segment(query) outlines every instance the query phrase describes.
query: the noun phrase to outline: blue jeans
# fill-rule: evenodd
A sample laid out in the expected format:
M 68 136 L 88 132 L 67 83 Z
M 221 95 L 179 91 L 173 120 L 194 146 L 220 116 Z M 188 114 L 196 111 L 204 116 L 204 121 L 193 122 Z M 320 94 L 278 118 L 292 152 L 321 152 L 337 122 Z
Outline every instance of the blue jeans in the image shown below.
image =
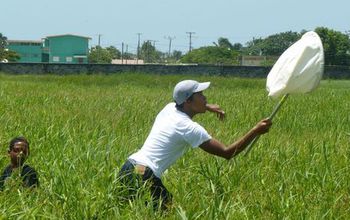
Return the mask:
M 149 189 L 151 193 L 153 204 L 153 209 L 157 209 L 161 203 L 161 209 L 163 210 L 167 209 L 167 205 L 169 205 L 173 196 L 170 193 L 163 184 L 160 178 L 156 177 L 153 172 L 150 168 L 146 167 L 145 171 L 143 175 L 137 174 L 134 172 L 135 168 L 134 164 L 131 161 L 127 160 L 122 167 L 119 173 L 119 179 L 122 184 L 126 189 L 128 194 L 127 197 L 129 199 L 133 199 L 140 188 L 145 185 L 146 182 L 150 183 Z

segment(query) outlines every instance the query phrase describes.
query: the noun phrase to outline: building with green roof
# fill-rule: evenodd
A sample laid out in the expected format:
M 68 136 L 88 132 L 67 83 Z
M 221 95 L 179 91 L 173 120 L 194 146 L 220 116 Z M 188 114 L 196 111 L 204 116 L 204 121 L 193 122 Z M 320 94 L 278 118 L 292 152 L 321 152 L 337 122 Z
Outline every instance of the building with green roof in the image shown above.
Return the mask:
M 43 57 L 42 61 L 50 63 L 88 63 L 89 45 L 89 40 L 92 38 L 87 37 L 69 34 L 59 35 L 48 36 L 43 39 L 43 47 L 42 51 L 43 53 Z
M 29 63 L 33 63 L 42 62 L 42 42 L 40 41 L 20 40 L 9 40 L 7 41 L 8 43 L 7 48 L 10 50 L 14 51 L 20 55 L 20 60 L 19 58 L 18 62 Z
M 57 63 L 70 63 L 74 64 L 79 63 L 88 63 L 89 43 L 90 37 L 68 34 L 62 35 L 56 35 L 48 36 L 44 38 L 40 41 L 18 40 L 8 40 L 8 49 L 14 51 L 20 55 L 20 59 L 18 62 L 26 63 L 27 62 L 34 62 Z

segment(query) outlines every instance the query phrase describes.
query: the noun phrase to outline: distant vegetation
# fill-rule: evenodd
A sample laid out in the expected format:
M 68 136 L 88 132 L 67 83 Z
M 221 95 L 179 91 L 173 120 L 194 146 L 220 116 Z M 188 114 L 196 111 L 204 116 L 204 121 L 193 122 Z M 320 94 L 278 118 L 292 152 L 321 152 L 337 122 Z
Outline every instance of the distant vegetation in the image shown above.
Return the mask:
M 9 50 L 6 48 L 7 44 L 7 37 L 1 34 L 0 32 L 0 62 L 15 62 L 19 60 L 20 58 L 20 57 L 16 52 Z
M 217 42 L 212 42 L 214 44 L 194 49 L 189 52 L 184 54 L 180 51 L 175 50 L 164 53 L 158 50 L 151 41 L 146 41 L 141 44 L 137 54 L 119 50 L 113 46 L 110 46 L 105 48 L 98 46 L 91 48 L 89 59 L 89 63 L 111 63 L 111 59 L 142 59 L 146 63 L 186 63 L 209 64 L 232 65 L 239 65 L 242 56 L 257 56 L 278 57 L 292 44 L 298 40 L 307 30 L 303 30 L 300 32 L 295 32 L 289 31 L 271 35 L 265 38 L 254 38 L 243 45 L 240 43 L 231 43 L 229 39 L 224 37 L 220 37 Z M 341 65 L 350 66 L 350 39 L 348 33 L 344 33 L 324 27 L 319 27 L 314 30 L 318 33 L 322 40 L 325 51 L 325 65 Z M 19 59 L 18 55 L 12 51 L 5 51 L 6 41 L 6 37 L 0 34 L 0 60 L 6 59 L 10 61 L 15 61 Z M 270 62 L 265 65 L 273 65 Z
M 218 43 L 214 43 L 214 46 L 201 47 L 186 54 L 181 58 L 180 62 L 220 64 L 237 64 L 240 56 L 254 55 L 257 56 L 279 56 L 291 45 L 298 40 L 307 31 L 302 31 L 299 33 L 290 31 L 272 35 L 265 38 L 256 38 L 246 43 L 246 46 L 238 44 L 232 45 L 227 38 L 219 38 Z M 343 65 L 350 66 L 350 40 L 349 35 L 323 27 L 315 28 L 315 32 L 317 32 L 322 40 L 325 52 L 325 65 Z

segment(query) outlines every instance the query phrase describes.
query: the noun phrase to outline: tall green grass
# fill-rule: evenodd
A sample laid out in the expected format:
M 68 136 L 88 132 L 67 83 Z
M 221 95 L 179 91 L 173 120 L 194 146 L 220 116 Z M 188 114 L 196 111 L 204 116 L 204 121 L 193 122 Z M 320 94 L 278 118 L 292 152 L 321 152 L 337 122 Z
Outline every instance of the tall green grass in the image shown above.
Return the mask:
M 218 121 L 214 114 L 197 115 L 194 119 L 204 126 L 212 136 L 227 144 L 231 143 L 247 131 L 260 119 L 270 114 L 276 101 L 267 99 L 264 79 L 242 79 L 216 76 L 135 74 L 129 73 L 112 75 L 73 75 L 65 76 L 43 75 L 0 75 L 0 118 L 1 168 L 8 164 L 7 145 L 10 139 L 19 135 L 25 135 L 30 141 L 31 153 L 28 162 L 39 172 L 41 188 L 31 191 L 20 189 L 8 189 L 0 193 L 0 218 L 95 219 L 301 219 L 350 219 L 350 213 L 350 149 L 350 81 L 322 81 L 320 87 L 311 94 L 290 96 L 275 118 L 270 133 L 261 137 L 248 156 L 241 155 L 230 161 L 212 156 L 198 149 L 190 151 L 175 164 L 163 177 L 164 183 L 174 196 L 173 208 L 165 216 L 145 206 L 142 199 L 124 205 L 118 198 L 117 172 L 128 156 L 140 147 L 147 136 L 156 115 L 172 98 L 172 89 L 179 80 L 192 78 L 201 81 L 212 81 L 212 87 L 204 92 L 209 102 L 219 104 L 227 114 L 225 122 Z

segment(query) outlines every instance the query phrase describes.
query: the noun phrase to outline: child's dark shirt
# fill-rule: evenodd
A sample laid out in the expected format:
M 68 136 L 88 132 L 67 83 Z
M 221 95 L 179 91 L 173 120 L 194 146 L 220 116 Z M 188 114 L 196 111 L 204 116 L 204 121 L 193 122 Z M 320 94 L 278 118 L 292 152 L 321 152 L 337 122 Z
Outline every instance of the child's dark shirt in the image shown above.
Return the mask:
M 36 172 L 33 168 L 28 165 L 23 165 L 21 173 L 21 175 L 23 182 L 23 186 L 28 187 L 35 187 L 39 186 L 39 182 L 37 173 Z M 6 179 L 11 176 L 13 170 L 11 165 L 8 165 L 4 170 L 0 178 L 0 190 L 1 192 L 4 188 L 4 184 Z

